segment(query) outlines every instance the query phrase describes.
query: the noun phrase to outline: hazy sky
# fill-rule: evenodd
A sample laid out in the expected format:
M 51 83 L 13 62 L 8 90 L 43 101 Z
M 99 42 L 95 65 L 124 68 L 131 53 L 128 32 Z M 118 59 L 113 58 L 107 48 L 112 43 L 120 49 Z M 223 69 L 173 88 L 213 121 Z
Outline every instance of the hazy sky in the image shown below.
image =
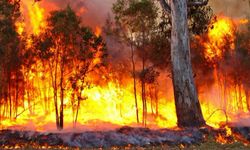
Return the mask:
M 250 16 L 250 8 L 248 0 L 210 0 L 210 5 L 211 5 L 213 9 L 216 14 L 222 13 L 230 17 L 238 17 L 245 18 L 246 16 Z
M 250 16 L 250 9 L 249 5 L 248 0 L 210 0 L 210 4 L 212 7 L 216 15 L 217 14 L 223 14 L 230 17 L 236 17 L 245 18 L 247 15 Z M 88 11 L 89 9 L 89 13 L 86 13 L 82 18 L 91 24 L 96 24 L 94 23 L 101 24 L 102 24 L 106 17 L 108 12 L 112 12 L 111 11 L 112 4 L 117 0 L 67 0 L 75 3 L 80 1 L 84 3 Z M 80 6 L 78 3 L 76 6 Z
M 82 20 L 85 24 L 93 27 L 98 25 L 100 26 L 104 25 L 105 19 L 107 17 L 108 13 L 111 13 L 111 9 L 112 5 L 116 0 L 43 0 L 45 1 L 40 1 L 45 4 L 45 8 L 48 4 L 57 6 L 57 8 L 62 8 L 66 7 L 67 4 L 70 4 L 72 8 L 78 12 L 82 12 L 81 16 L 83 20 Z M 236 17 L 245 18 L 247 15 L 250 16 L 250 9 L 249 5 L 248 0 L 210 0 L 210 4 L 214 10 L 215 14 L 220 14 L 220 13 L 230 17 Z M 83 13 L 83 7 L 85 11 Z

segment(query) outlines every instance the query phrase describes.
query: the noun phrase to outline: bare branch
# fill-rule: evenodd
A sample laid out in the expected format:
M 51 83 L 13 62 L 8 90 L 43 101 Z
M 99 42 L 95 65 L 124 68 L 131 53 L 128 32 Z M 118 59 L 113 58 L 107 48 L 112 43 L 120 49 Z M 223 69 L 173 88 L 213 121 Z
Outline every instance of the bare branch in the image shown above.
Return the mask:
M 165 11 L 165 12 L 170 13 L 171 13 L 171 9 L 170 5 L 165 1 L 167 0 L 159 0 L 161 5 Z
M 208 4 L 209 0 L 195 0 L 191 1 L 188 1 L 188 5 L 189 7 L 194 6 L 204 6 Z M 170 13 L 171 13 L 171 6 L 165 1 L 167 0 L 158 0 L 165 11 L 165 12 Z
M 189 6 L 204 6 L 208 4 L 209 0 L 197 0 L 190 2 L 189 0 L 188 5 Z

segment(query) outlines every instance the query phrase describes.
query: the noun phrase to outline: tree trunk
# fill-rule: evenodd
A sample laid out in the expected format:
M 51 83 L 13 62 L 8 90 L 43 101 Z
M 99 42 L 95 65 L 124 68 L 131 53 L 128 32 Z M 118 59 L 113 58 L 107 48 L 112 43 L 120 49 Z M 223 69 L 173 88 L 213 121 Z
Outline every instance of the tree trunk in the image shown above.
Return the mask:
M 142 62 L 142 74 L 143 74 L 141 78 L 141 93 L 143 108 L 143 120 L 142 122 L 145 127 L 147 123 L 147 107 L 146 94 L 146 90 L 145 75 L 145 59 L 143 55 Z
M 250 112 L 250 94 L 247 90 L 246 92 L 246 101 L 248 112 Z
M 8 76 L 8 90 L 9 104 L 9 118 L 12 118 L 12 104 L 11 91 L 11 74 L 9 71 Z
M 56 120 L 56 125 L 58 130 L 59 128 L 59 118 L 58 109 L 57 94 L 57 72 L 58 58 L 56 55 L 55 65 L 55 71 L 53 71 L 53 64 L 50 64 L 49 62 L 50 68 L 51 78 L 53 90 L 53 94 L 54 98 L 53 97 L 54 101 L 55 112 Z M 59 54 L 55 54 L 57 55 Z
M 136 81 L 135 66 L 134 55 L 134 51 L 133 44 L 131 44 L 131 57 L 133 72 L 133 79 L 134 93 L 135 103 L 136 111 L 136 115 L 137 123 L 139 123 L 139 114 L 138 109 L 137 94 Z
M 187 0 L 171 0 L 172 25 L 171 42 L 171 51 L 172 71 L 174 91 L 176 110 L 178 121 L 178 127 L 199 127 L 205 125 L 205 121 L 204 121 L 196 89 L 194 82 L 192 69 L 190 57 L 190 51 L 189 36 L 187 20 Z
M 19 91 L 19 82 L 18 77 L 18 73 L 16 70 L 16 89 L 15 93 L 16 91 L 15 95 L 16 93 L 15 98 L 15 116 L 17 116 L 18 112 L 18 105 Z
M 248 86 L 248 85 L 243 84 L 244 91 L 246 96 L 246 103 L 248 111 L 249 113 L 250 111 L 250 92 Z
M 64 62 L 62 62 L 61 69 L 60 85 L 60 98 L 61 102 L 60 109 L 60 130 L 63 129 L 64 117 L 64 90 L 63 83 L 64 77 L 63 79 L 64 75 Z

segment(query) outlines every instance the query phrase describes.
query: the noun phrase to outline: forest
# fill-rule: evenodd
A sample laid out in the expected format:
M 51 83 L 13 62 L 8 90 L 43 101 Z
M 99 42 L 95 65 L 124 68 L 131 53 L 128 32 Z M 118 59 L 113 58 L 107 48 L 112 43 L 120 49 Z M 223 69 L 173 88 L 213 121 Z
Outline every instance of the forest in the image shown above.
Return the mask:
M 250 29 L 249 14 L 244 18 L 233 18 L 220 14 L 215 14 L 212 8 L 206 0 L 159 1 L 147 0 L 117 0 L 112 4 L 111 13 L 106 15 L 104 26 L 90 26 L 86 24 L 87 20 L 82 19 L 77 10 L 69 4 L 62 8 L 49 11 L 42 5 L 47 0 L 0 0 L 0 129 L 28 127 L 37 131 L 45 131 L 49 129 L 82 128 L 109 128 L 127 125 L 137 127 L 160 128 L 187 127 L 199 127 L 207 125 L 216 128 L 226 123 L 247 124 L 250 108 Z

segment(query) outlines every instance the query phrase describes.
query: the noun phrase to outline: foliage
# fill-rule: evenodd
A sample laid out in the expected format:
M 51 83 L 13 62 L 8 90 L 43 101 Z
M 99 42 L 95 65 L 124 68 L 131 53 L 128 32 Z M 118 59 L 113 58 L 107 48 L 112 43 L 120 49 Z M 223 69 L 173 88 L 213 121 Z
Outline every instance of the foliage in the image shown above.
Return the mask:
M 11 118 L 13 114 L 11 110 L 14 104 L 13 103 L 13 99 L 15 98 L 15 105 L 18 105 L 19 92 L 20 94 L 19 87 L 20 85 L 18 84 L 21 79 L 22 81 L 22 75 L 20 74 L 21 64 L 22 63 L 20 58 L 19 57 L 20 53 L 19 51 L 19 47 L 20 37 L 19 37 L 17 32 L 16 31 L 16 25 L 15 25 L 20 14 L 19 7 L 19 1 L 17 0 L 1 0 L 0 3 L 0 61 L 1 59 L 0 66 L 0 98 L 2 103 L 3 97 L 6 102 L 8 100 L 10 107 L 10 111 L 9 115 Z M 14 97 L 10 96 L 15 93 L 15 97 Z
M 212 26 L 210 26 L 214 20 L 215 18 L 214 13 L 213 15 L 213 11 L 211 7 L 212 6 L 207 5 L 206 6 L 200 7 L 196 6 L 190 7 L 188 9 L 188 15 L 189 25 L 189 29 L 193 34 L 198 35 L 199 35 L 208 31 L 208 29 Z
M 59 11 L 55 11 L 51 12 L 50 16 L 47 20 L 48 26 L 42 34 L 35 38 L 34 43 L 37 55 L 43 61 L 48 64 L 50 72 L 51 79 L 54 92 L 54 97 L 57 122 L 57 126 L 63 127 L 63 121 L 64 90 L 69 90 L 72 94 L 72 107 L 74 111 L 74 121 L 76 124 L 80 102 L 80 101 L 86 99 L 82 93 L 89 84 L 86 80 L 87 75 L 92 71 L 97 68 L 103 66 L 106 55 L 106 45 L 101 37 L 95 35 L 89 28 L 82 26 L 79 18 L 72 9 L 68 6 L 67 8 Z M 57 97 L 57 93 L 61 94 L 60 95 L 60 116 L 58 110 Z

